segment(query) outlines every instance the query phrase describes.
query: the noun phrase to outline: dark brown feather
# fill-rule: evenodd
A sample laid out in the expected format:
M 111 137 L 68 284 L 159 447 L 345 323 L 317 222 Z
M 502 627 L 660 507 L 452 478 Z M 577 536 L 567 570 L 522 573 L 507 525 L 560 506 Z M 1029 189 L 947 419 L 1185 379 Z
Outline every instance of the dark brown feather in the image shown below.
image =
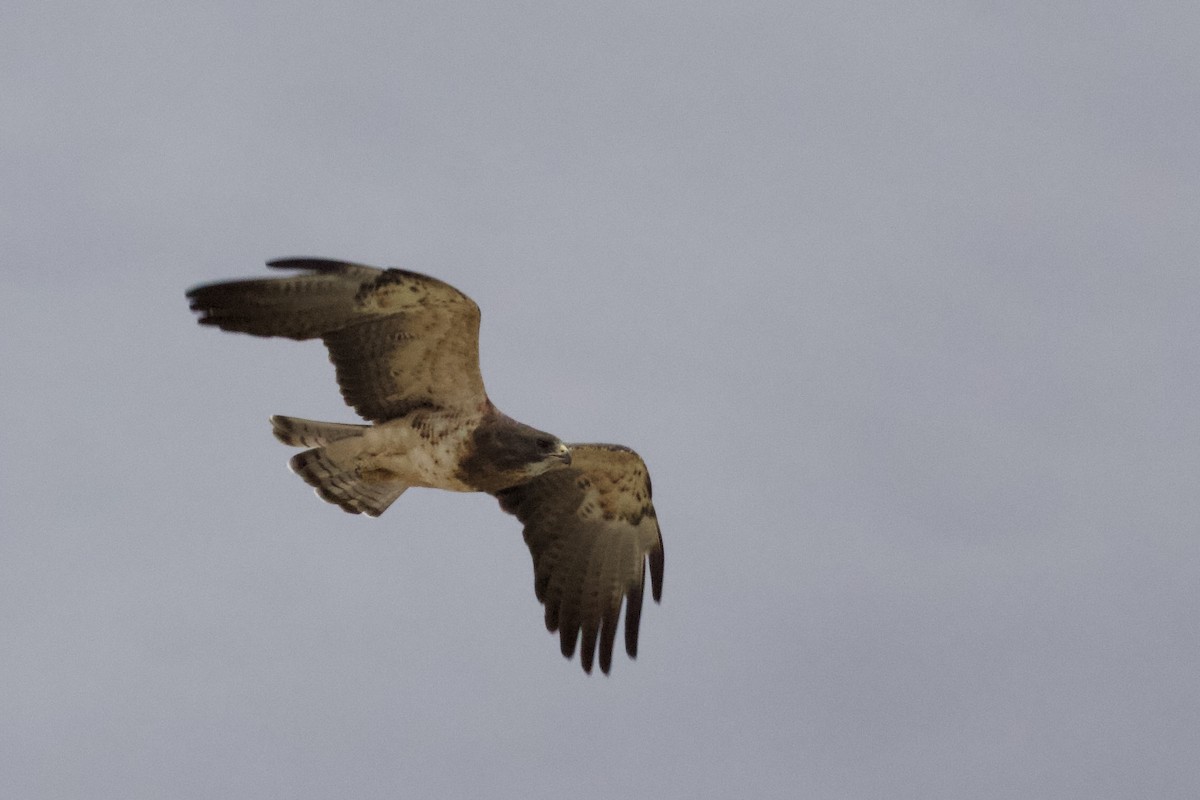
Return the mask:
M 608 673 L 622 604 L 626 602 L 625 643 L 629 657 L 636 657 L 646 562 L 649 558 L 654 600 L 662 598 L 663 548 L 645 465 L 635 452 L 617 445 L 571 444 L 573 462 L 569 468 L 548 472 L 524 484 L 494 493 L 504 510 L 517 516 L 524 526 L 524 537 L 533 559 L 535 595 L 545 604 L 547 630 L 559 632 L 562 654 L 570 659 L 579 645 L 582 667 L 590 672 L 598 644 L 600 668 Z
M 590 672 L 598 656 L 601 671 L 609 673 L 623 603 L 625 607 L 625 650 L 636 658 L 647 561 L 654 601 L 661 601 L 664 557 L 647 468 L 637 453 L 618 445 L 582 444 L 566 449 L 557 438 L 502 415 L 486 397 L 478 362 L 479 309 L 468 297 L 442 281 L 416 273 L 323 259 L 291 258 L 269 262 L 270 268 L 296 271 L 283 277 L 221 282 L 194 287 L 187 295 L 202 324 L 258 336 L 324 341 L 345 400 L 370 422 L 387 423 L 388 437 L 375 435 L 379 427 L 322 422 L 278 416 L 272 418 L 273 433 L 285 444 L 309 448 L 292 458 L 292 468 L 326 500 L 352 513 L 380 514 L 411 485 L 486 491 L 497 497 L 503 510 L 519 517 L 533 562 L 535 595 L 544 604 L 546 629 L 558 633 L 561 652 L 570 659 L 578 647 L 583 670 Z M 422 449 L 425 466 L 449 464 L 445 472 L 408 472 L 402 480 L 376 448 L 380 441 L 404 443 L 381 454 L 389 460 Z M 460 443 L 456 458 L 437 446 L 446 441 Z
M 418 408 L 477 412 L 487 401 L 478 362 L 479 309 L 473 301 L 453 287 L 435 278 L 398 269 L 384 270 L 354 263 L 307 258 L 293 258 L 268 262 L 272 268 L 301 270 L 300 274 L 285 277 L 222 282 L 198 286 L 187 292 L 192 309 L 201 313 L 199 323 L 259 336 L 279 336 L 300 340 L 321 338 L 328 348 L 345 400 L 371 422 L 392 419 Z

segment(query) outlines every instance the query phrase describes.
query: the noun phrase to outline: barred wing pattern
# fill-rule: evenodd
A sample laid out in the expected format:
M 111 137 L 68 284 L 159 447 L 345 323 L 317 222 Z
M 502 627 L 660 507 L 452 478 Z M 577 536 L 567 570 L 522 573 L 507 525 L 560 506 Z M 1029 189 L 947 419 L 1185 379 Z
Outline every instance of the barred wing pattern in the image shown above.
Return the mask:
M 271 420 L 277 437 L 286 444 L 311 448 L 292 459 L 293 468 L 326 499 L 349 511 L 379 514 L 410 485 L 491 492 L 521 522 L 534 565 L 535 595 L 544 606 L 546 628 L 559 634 L 561 652 L 570 659 L 578 648 L 583 669 L 590 674 L 598 652 L 601 671 L 609 673 L 621 608 L 625 604 L 625 650 L 636 658 L 647 560 L 654 601 L 661 601 L 664 553 L 646 465 L 634 451 L 615 444 L 570 445 L 570 466 L 565 447 L 557 438 L 505 417 L 488 401 L 479 368 L 479 308 L 467 296 L 440 280 L 412 272 L 316 258 L 291 258 L 268 262 L 271 268 L 294 271 L 281 277 L 227 281 L 197 286 L 186 294 L 201 324 L 258 336 L 324 341 L 345 400 L 374 425 L 352 425 L 276 416 Z
M 619 445 L 571 444 L 572 466 L 541 475 L 525 484 L 496 492 L 503 510 L 517 516 L 524 526 L 524 537 L 533 558 L 536 597 L 545 605 L 545 623 L 550 632 L 559 631 L 562 654 L 571 659 L 580 640 L 580 659 L 584 670 L 590 673 L 598 644 L 601 671 L 609 673 L 621 604 L 625 600 L 625 647 L 630 658 L 636 657 L 646 563 L 649 559 L 653 599 L 661 601 L 664 560 L 663 544 L 651 498 L 651 484 L 645 464 L 635 452 Z
M 193 309 L 202 313 L 199 323 L 259 336 L 278 336 L 301 340 L 319 338 L 327 345 L 344 399 L 365 419 L 378 422 L 399 417 L 419 407 L 476 414 L 487 401 L 479 366 L 478 341 L 480 311 L 471 299 L 443 281 L 417 273 L 316 258 L 291 258 L 267 262 L 272 268 L 299 270 L 300 274 L 285 277 L 223 282 L 196 287 L 187 293 Z

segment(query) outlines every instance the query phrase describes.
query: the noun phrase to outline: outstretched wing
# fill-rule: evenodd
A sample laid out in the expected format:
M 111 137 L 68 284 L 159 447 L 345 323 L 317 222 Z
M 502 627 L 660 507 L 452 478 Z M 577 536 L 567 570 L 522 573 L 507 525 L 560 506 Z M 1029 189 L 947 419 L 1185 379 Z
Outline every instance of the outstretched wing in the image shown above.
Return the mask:
M 328 348 L 344 398 L 364 418 L 376 422 L 398 417 L 418 407 L 475 414 L 487 400 L 480 371 L 478 353 L 479 309 L 471 299 L 443 281 L 413 272 L 314 258 L 292 258 L 268 262 L 269 267 L 301 271 L 288 277 L 229 281 L 198 286 L 187 293 L 192 309 L 201 313 L 199 323 L 259 336 L 279 336 L 300 340 L 320 338 Z
M 590 673 L 598 640 L 600 669 L 608 674 L 622 601 L 626 602 L 625 643 L 628 656 L 636 658 L 646 561 L 648 557 L 654 601 L 661 600 L 664 559 L 663 545 L 651 498 L 651 482 L 644 462 L 634 451 L 618 445 L 572 444 L 572 466 L 547 472 L 524 484 L 495 493 L 504 511 L 515 514 L 524 526 L 524 537 L 533 558 L 536 597 L 544 604 L 547 630 L 559 631 L 562 654 L 571 659 L 581 635 L 580 657 L 584 670 Z

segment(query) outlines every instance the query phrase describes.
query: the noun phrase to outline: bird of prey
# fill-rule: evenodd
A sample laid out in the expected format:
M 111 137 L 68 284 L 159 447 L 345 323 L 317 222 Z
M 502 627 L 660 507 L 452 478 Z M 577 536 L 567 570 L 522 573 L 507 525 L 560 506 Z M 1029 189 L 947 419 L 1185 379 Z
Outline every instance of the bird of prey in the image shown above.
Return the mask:
M 273 433 L 283 444 L 307 448 L 290 459 L 291 468 L 324 499 L 348 512 L 379 516 L 410 486 L 488 493 L 521 522 L 533 562 L 536 598 L 545 606 L 546 629 L 559 633 L 562 654 L 570 660 L 579 644 L 581 665 L 590 674 L 598 645 L 600 670 L 609 673 L 621 606 L 625 605 L 624 647 L 631 658 L 636 656 L 647 561 L 655 602 L 661 599 L 664 553 L 646 465 L 631 448 L 609 444 L 571 444 L 505 416 L 491 403 L 484 389 L 478 358 L 479 308 L 470 298 L 444 282 L 418 273 L 317 258 L 290 258 L 267 262 L 270 268 L 294 271 L 286 276 L 211 283 L 193 288 L 186 294 L 201 324 L 257 336 L 323 340 L 345 400 L 369 425 L 272 416 Z

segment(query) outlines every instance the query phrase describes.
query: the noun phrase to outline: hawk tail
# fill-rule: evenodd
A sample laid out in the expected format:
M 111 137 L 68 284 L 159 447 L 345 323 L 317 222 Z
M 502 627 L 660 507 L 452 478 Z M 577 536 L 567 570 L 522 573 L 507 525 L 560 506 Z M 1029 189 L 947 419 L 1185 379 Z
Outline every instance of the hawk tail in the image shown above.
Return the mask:
M 360 435 L 370 426 L 358 424 L 323 422 L 279 415 L 270 417 L 274 435 L 279 441 L 289 446 L 306 447 L 319 447 L 343 439 Z
M 356 440 L 370 426 L 315 421 L 279 416 L 271 417 L 275 436 L 285 444 L 312 448 L 293 456 L 290 462 L 291 469 L 317 491 L 318 496 L 350 513 L 362 513 L 379 517 L 409 486 L 397 481 L 391 473 L 374 475 L 366 474 L 356 466 L 360 443 Z

